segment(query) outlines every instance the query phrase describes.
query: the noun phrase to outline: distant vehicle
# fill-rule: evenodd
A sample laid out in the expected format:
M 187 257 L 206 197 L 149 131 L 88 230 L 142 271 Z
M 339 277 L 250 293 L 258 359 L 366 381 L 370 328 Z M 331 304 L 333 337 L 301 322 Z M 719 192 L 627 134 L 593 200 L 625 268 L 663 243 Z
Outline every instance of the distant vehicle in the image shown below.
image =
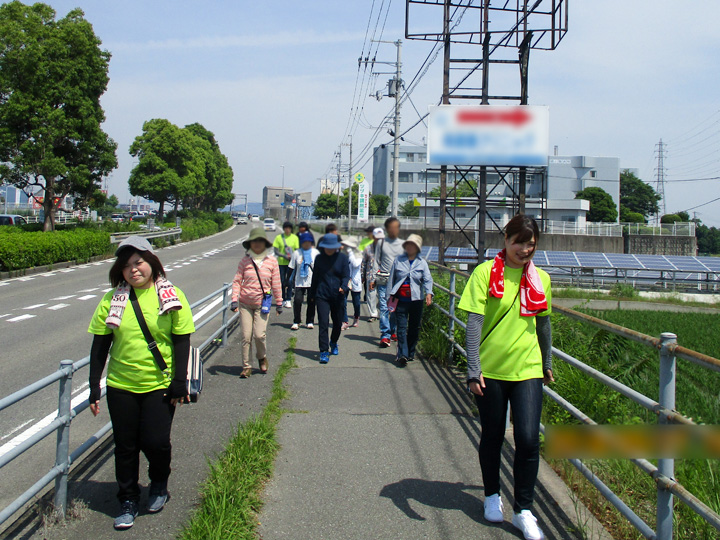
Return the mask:
M 0 226 L 4 225 L 17 226 L 22 225 L 26 225 L 27 223 L 26 219 L 20 215 L 0 214 Z
M 260 221 L 260 217 L 257 215 L 251 215 L 251 221 L 255 222 L 259 222 Z
M 117 223 L 121 223 L 125 222 L 125 215 L 123 214 L 113 214 L 109 217 L 111 221 Z
M 239 216 L 237 219 L 237 224 L 240 225 L 246 225 L 248 222 L 248 218 L 245 216 Z
M 275 220 L 271 218 L 266 218 L 263 223 L 264 230 L 269 231 L 275 231 L 276 227 Z

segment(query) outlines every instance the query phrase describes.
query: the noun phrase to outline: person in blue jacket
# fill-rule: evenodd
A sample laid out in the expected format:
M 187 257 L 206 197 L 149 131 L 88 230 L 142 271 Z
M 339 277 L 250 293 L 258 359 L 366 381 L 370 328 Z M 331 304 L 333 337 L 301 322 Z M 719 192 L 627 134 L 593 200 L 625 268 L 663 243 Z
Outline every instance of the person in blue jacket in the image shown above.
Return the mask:
M 350 276 L 349 271 L 349 261 L 347 255 L 339 251 L 342 247 L 337 234 L 327 233 L 317 242 L 320 253 L 315 260 L 311 285 L 308 297 L 315 301 L 319 327 L 319 339 L 320 364 L 327 364 L 329 360 L 329 355 L 339 355 L 338 340 L 341 334 L 342 320 L 344 315 L 345 301 Z M 333 323 L 332 332 L 328 342 L 328 332 L 330 317 Z

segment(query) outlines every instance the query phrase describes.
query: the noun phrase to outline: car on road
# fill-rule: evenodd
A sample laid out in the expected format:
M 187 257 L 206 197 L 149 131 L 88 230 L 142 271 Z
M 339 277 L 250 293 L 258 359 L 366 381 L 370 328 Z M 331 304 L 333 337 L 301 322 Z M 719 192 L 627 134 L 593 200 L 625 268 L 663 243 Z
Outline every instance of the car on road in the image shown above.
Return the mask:
M 263 223 L 263 227 L 265 231 L 275 231 L 276 227 L 275 220 L 271 218 L 266 218 Z
M 245 216 L 239 216 L 237 219 L 237 224 L 240 225 L 244 225 L 248 223 L 248 218 Z
M 25 218 L 19 215 L 5 214 L 0 214 L 0 225 L 5 225 L 16 226 L 28 224 Z
M 117 213 L 119 214 L 112 214 L 109 219 L 113 222 L 117 223 L 121 223 L 125 222 L 125 216 L 126 215 L 122 214 Z
M 260 220 L 260 219 L 259 215 L 254 214 L 256 215 L 251 215 L 251 221 L 254 222 L 259 222 Z

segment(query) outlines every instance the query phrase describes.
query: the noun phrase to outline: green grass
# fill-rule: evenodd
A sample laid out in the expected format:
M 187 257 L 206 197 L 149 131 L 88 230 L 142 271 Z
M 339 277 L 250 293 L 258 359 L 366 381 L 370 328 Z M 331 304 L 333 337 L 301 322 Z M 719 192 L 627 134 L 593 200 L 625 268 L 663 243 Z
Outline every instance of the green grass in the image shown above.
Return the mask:
M 276 439 L 277 425 L 284 411 L 282 404 L 288 393 L 283 381 L 285 376 L 295 365 L 294 356 L 295 336 L 288 341 L 288 351 L 274 378 L 270 400 L 261 414 L 250 419 L 239 426 L 237 432 L 231 439 L 222 455 L 210 467 L 210 473 L 201 491 L 201 504 L 179 536 L 180 540 L 197 540 L 256 539 L 257 515 L 262 506 L 261 491 L 265 483 L 272 475 L 275 457 L 280 447 Z

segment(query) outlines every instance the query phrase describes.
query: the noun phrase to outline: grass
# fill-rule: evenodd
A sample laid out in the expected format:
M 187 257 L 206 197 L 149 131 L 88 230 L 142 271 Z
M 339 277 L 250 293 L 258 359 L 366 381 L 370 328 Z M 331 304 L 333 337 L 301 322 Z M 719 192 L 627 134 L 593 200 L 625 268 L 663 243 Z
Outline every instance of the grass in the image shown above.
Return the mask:
M 677 293 L 667 293 L 662 295 L 662 297 L 649 297 L 641 296 L 640 292 L 628 285 L 620 284 L 616 284 L 613 288 L 608 291 L 578 288 L 574 287 L 560 288 L 553 288 L 553 298 L 591 299 L 612 300 L 627 301 L 636 301 L 650 303 L 656 303 L 682 305 L 687 306 L 709 308 L 720 308 L 720 302 L 715 302 L 711 303 L 685 300 Z
M 288 372 L 295 366 L 294 353 L 296 338 L 292 337 L 288 343 L 288 351 L 274 378 L 270 398 L 262 413 L 248 420 L 239 426 L 237 432 L 231 439 L 222 455 L 210 467 L 209 476 L 202 488 L 200 505 L 180 535 L 180 540 L 195 540 L 256 539 L 257 516 L 262 506 L 261 491 L 265 483 L 272 475 L 275 458 L 279 448 L 276 436 L 277 425 L 284 411 L 282 404 L 288 393 L 283 381 Z
M 554 346 L 657 401 L 659 380 L 657 351 L 558 314 L 552 314 Z M 554 362 L 555 390 L 600 424 L 626 424 L 657 423 L 657 418 L 654 414 L 590 378 L 556 358 Z M 597 317 L 654 336 L 666 331 L 676 332 L 680 345 L 720 358 L 720 333 L 713 331 L 717 326 L 717 315 L 702 313 L 686 313 L 612 310 L 599 311 L 582 310 Z M 677 369 L 677 410 L 699 423 L 720 424 L 720 375 L 679 359 Z M 654 529 L 655 525 L 656 491 L 654 481 L 626 460 L 589 460 L 585 463 Z M 554 460 L 549 462 L 582 501 L 606 527 L 616 540 L 634 540 L 642 537 L 566 460 Z M 675 460 L 676 479 L 714 511 L 720 512 L 720 462 L 716 460 Z M 438 330 L 447 327 L 447 318 L 436 309 L 425 310 L 420 345 L 425 355 L 464 370 L 466 366 L 465 360 L 458 352 L 448 357 L 448 341 Z M 675 539 L 717 539 L 717 531 L 678 501 L 675 507 Z M 567 424 L 578 422 L 547 397 L 543 407 L 542 421 L 546 424 Z M 448 295 L 437 291 L 434 301 L 448 309 Z M 464 345 L 464 331 L 456 325 L 454 338 L 459 344 Z M 450 278 L 446 275 L 433 275 L 438 283 L 447 287 Z M 460 294 L 464 286 L 464 279 L 458 278 L 455 290 Z M 455 314 L 464 321 L 466 314 L 458 310 Z M 616 295 L 629 295 L 628 291 L 617 289 Z M 579 291 L 585 299 L 589 291 Z M 568 297 L 574 297 L 575 291 L 570 290 Z M 566 291 L 553 296 L 565 296 Z

